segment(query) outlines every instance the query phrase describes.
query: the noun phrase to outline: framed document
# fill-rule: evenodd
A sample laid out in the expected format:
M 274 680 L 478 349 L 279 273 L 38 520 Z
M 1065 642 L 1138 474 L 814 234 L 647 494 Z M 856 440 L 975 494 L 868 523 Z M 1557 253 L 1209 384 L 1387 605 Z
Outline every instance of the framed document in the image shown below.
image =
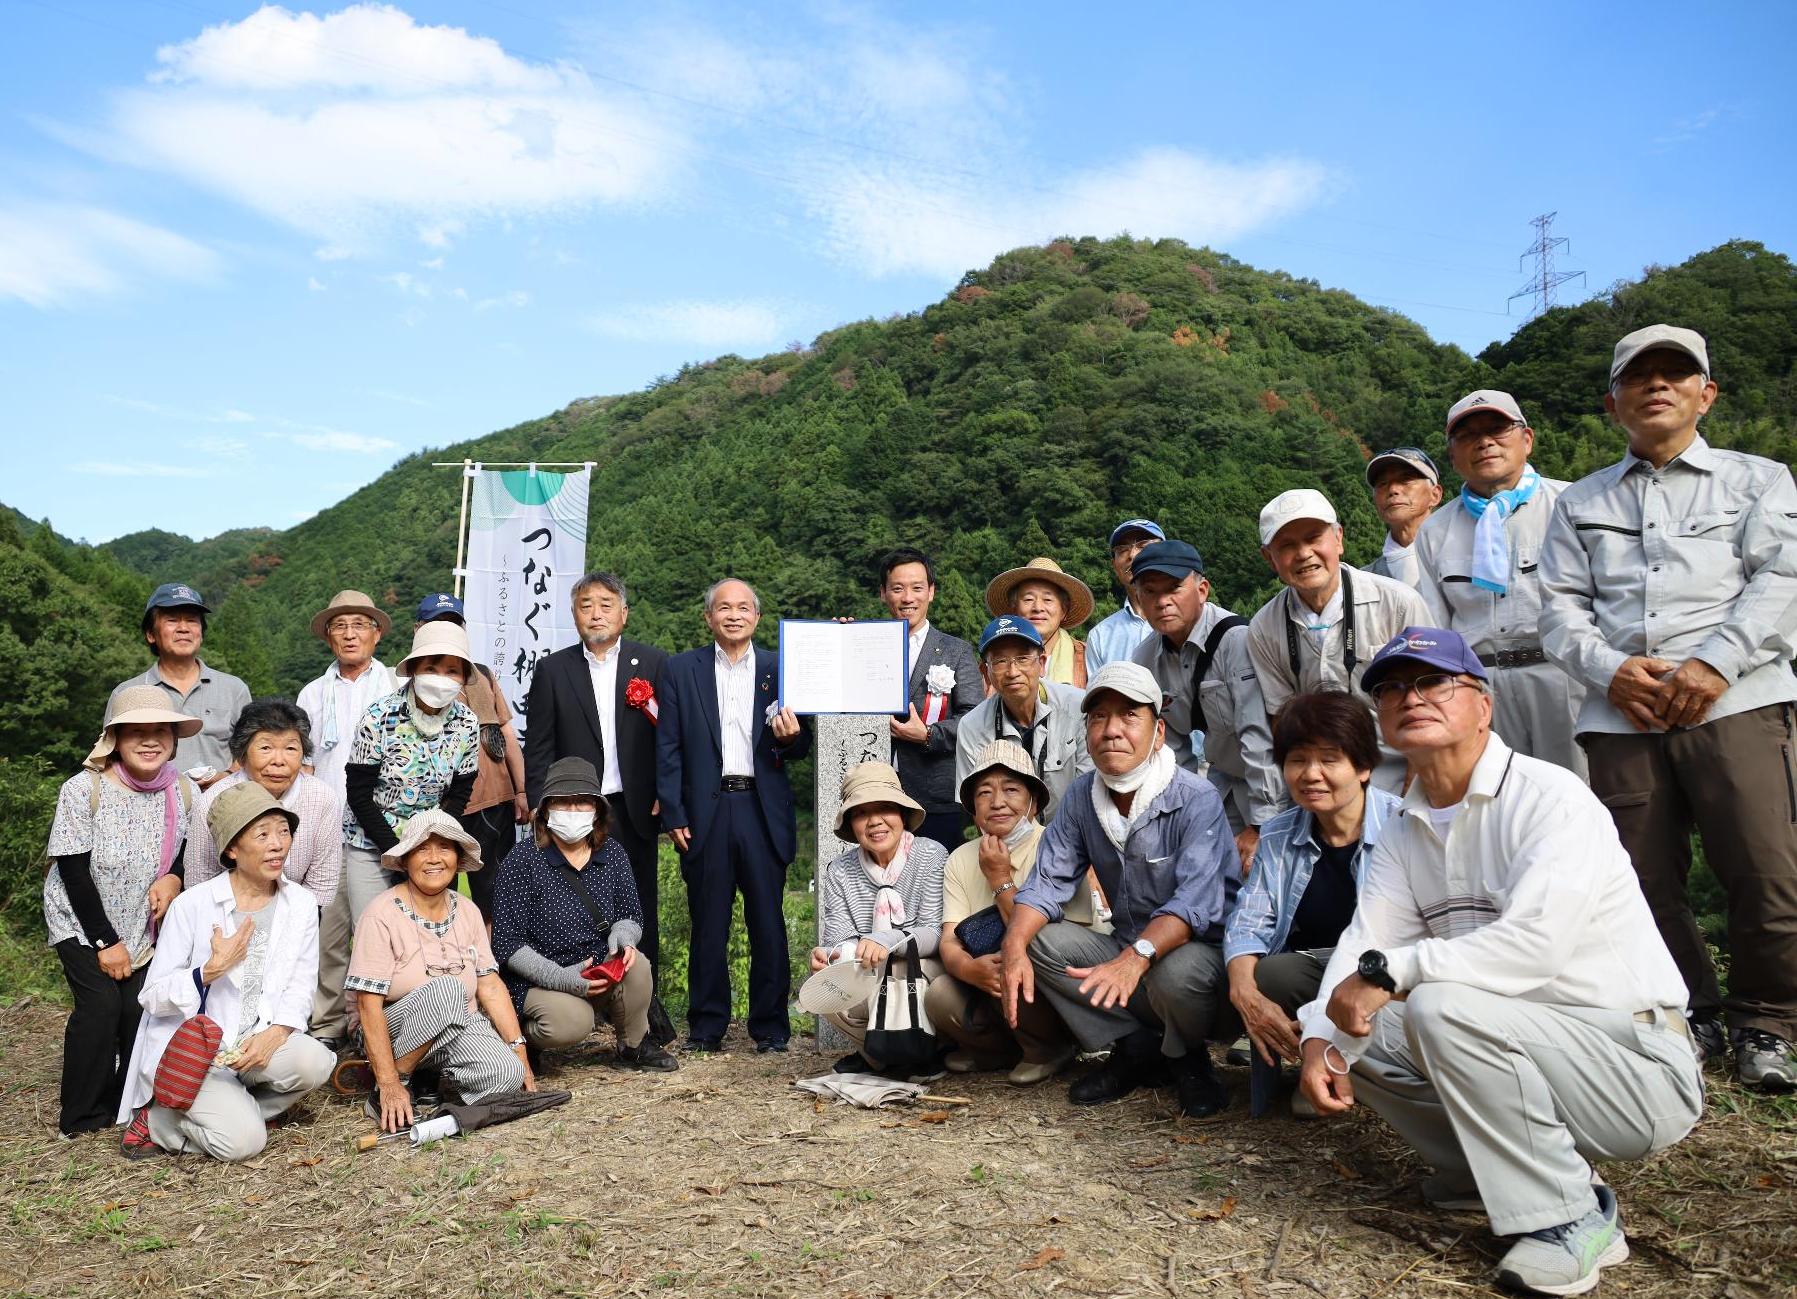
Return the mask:
M 839 622 L 823 620 L 781 619 L 779 634 L 779 701 L 798 714 L 909 714 L 909 625 L 903 620 Z

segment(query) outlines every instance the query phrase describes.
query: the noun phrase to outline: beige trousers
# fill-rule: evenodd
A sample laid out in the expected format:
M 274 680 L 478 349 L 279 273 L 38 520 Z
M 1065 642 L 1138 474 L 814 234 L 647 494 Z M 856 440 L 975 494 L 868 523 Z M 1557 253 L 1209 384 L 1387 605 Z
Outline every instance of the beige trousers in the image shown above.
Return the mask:
M 168 1153 L 200 1153 L 222 1161 L 237 1162 L 255 1157 L 267 1143 L 267 1122 L 285 1112 L 329 1078 L 336 1058 L 314 1038 L 294 1032 L 272 1055 L 266 1067 L 241 1074 L 215 1066 L 208 1073 L 191 1107 L 183 1112 L 152 1103 L 147 1118 L 154 1143 Z
M 647 1032 L 647 1015 L 654 988 L 654 977 L 650 961 L 639 950 L 636 960 L 621 982 L 599 997 L 581 997 L 541 988 L 531 988 L 524 998 L 522 1025 L 525 1036 L 537 1049 L 564 1049 L 578 1044 L 594 1031 L 601 1007 L 618 1036 L 619 1046 L 638 1047 Z

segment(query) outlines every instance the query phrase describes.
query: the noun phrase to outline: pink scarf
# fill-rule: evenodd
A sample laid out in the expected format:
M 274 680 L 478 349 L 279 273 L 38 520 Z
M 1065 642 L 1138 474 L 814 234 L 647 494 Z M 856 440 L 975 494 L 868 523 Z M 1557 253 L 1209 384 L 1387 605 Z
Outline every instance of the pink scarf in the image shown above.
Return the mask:
M 902 834 L 899 847 L 889 865 L 881 868 L 863 848 L 858 850 L 860 864 L 872 882 L 880 886 L 876 899 L 872 929 L 875 933 L 896 931 L 904 927 L 908 918 L 904 902 L 896 887 L 907 862 L 914 840 L 913 834 L 908 831 Z
M 122 761 L 113 764 L 113 770 L 127 788 L 139 793 L 161 791 L 164 796 L 164 832 L 161 845 L 161 859 L 155 878 L 159 880 L 169 873 L 180 842 L 179 825 L 180 810 L 179 773 L 173 762 L 166 762 L 149 781 L 141 781 L 134 777 Z

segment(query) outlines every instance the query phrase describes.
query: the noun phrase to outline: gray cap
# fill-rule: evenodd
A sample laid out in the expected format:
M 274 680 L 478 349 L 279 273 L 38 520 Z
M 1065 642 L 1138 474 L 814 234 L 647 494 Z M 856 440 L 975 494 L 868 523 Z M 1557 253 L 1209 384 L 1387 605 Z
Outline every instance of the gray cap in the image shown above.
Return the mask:
M 1419 448 L 1404 446 L 1380 451 L 1371 457 L 1364 472 L 1369 486 L 1374 486 L 1377 471 L 1381 466 L 1391 464 L 1402 464 L 1432 484 L 1439 486 L 1440 482 L 1439 472 L 1432 459 Z
M 1089 710 L 1096 695 L 1104 691 L 1113 691 L 1134 702 L 1149 705 L 1158 717 L 1162 709 L 1163 696 L 1160 686 L 1148 668 L 1131 660 L 1106 662 L 1089 680 L 1081 704 L 1082 712 Z
M 1654 324 L 1628 334 L 1616 344 L 1610 371 L 1610 383 L 1614 384 L 1621 372 L 1636 356 L 1653 349 L 1666 348 L 1682 352 L 1694 359 L 1707 379 L 1711 372 L 1706 343 L 1702 335 L 1691 329 L 1664 324 Z
M 1504 391 L 1482 389 L 1471 392 L 1464 396 L 1451 407 L 1446 418 L 1445 432 L 1451 437 L 1455 425 L 1467 416 L 1486 410 L 1494 410 L 1503 414 L 1516 424 L 1527 425 L 1527 421 L 1518 403 L 1512 395 Z

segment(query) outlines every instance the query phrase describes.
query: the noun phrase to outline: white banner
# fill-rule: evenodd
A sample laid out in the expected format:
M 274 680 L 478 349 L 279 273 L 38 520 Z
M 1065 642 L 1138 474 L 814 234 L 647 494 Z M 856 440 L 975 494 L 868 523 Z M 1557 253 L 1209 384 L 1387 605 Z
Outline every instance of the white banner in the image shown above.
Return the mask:
M 584 571 L 590 469 L 561 473 L 538 470 L 485 470 L 477 467 L 468 471 L 472 478 L 465 571 L 465 616 L 473 654 L 494 669 L 514 716 L 514 725 L 521 740 L 526 728 L 525 704 L 537 659 L 576 642 L 569 592 Z

